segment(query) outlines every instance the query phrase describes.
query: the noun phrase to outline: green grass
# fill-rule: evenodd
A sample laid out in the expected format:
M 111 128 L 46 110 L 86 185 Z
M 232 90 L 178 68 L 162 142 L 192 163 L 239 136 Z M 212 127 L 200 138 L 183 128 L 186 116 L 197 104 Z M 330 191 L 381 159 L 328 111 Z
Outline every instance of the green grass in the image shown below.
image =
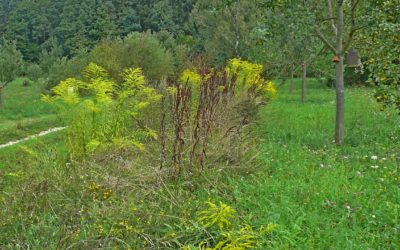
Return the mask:
M 241 210 L 251 211 L 255 225 L 273 221 L 281 226 L 282 234 L 279 241 L 273 242 L 271 246 L 278 249 L 399 249 L 400 245 L 399 229 L 400 201 L 399 177 L 400 155 L 400 119 L 394 112 L 382 113 L 372 97 L 372 90 L 363 88 L 351 89 L 347 91 L 346 112 L 346 145 L 341 149 L 332 144 L 335 117 L 334 90 L 327 89 L 312 81 L 306 102 L 301 105 L 299 89 L 292 96 L 281 88 L 279 99 L 262 111 L 259 130 L 262 141 L 262 159 L 266 163 L 261 173 L 240 183 L 234 182 L 230 185 L 236 185 L 237 205 Z M 370 159 L 377 155 L 377 160 Z
M 258 122 L 253 126 L 248 141 L 259 146 L 249 146 L 254 151 L 234 166 L 227 167 L 223 164 L 216 163 L 215 168 L 198 175 L 188 177 L 178 181 L 168 181 L 154 174 L 157 164 L 150 160 L 154 152 L 131 152 L 124 155 L 97 155 L 94 160 L 79 164 L 67 160 L 61 133 L 0 151 L 0 246 L 39 249 L 71 248 L 76 249 L 108 248 L 125 249 L 131 248 L 178 249 L 180 245 L 197 244 L 210 235 L 197 224 L 198 212 L 205 209 L 204 202 L 210 199 L 216 203 L 222 201 L 237 210 L 241 226 L 248 223 L 254 230 L 272 223 L 279 224 L 276 230 L 259 238 L 259 249 L 399 249 L 400 181 L 399 177 L 400 155 L 400 118 L 393 112 L 382 113 L 372 97 L 372 89 L 360 88 L 347 90 L 346 98 L 346 145 L 340 149 L 332 143 L 335 117 L 334 91 L 311 80 L 307 100 L 303 105 L 300 101 L 300 82 L 296 81 L 296 89 L 293 95 L 288 94 L 285 85 L 280 89 L 278 99 L 261 110 Z M 113 190 L 110 198 L 102 197 L 108 189 Z
M 0 144 L 5 143 L 12 140 L 24 138 L 25 137 L 47 129 L 54 126 L 60 125 L 60 123 L 53 108 L 49 105 L 41 101 L 41 95 L 42 87 L 37 83 L 32 83 L 28 86 L 24 87 L 23 84 L 24 78 L 19 78 L 6 87 L 3 94 L 4 104 L 2 108 L 0 108 Z
M 57 133 L 52 133 L 39 138 L 34 138 L 30 140 L 26 141 L 4 148 L 0 148 L 0 173 L 5 173 L 1 171 L 7 170 L 7 171 L 11 172 L 15 170 L 21 170 L 29 161 L 26 156 L 28 152 L 22 153 L 24 150 L 32 148 L 40 148 L 44 149 L 48 146 L 54 150 L 56 147 L 58 151 L 65 153 L 65 148 L 63 142 L 63 132 L 55 132 Z

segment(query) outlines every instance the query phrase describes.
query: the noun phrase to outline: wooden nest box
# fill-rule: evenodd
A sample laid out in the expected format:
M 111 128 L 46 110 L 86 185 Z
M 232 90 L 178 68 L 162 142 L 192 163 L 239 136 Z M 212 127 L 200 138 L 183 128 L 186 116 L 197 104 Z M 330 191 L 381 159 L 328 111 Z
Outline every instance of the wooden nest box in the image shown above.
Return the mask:
M 336 63 L 340 62 L 341 59 L 339 55 L 335 55 L 332 59 L 332 62 Z
M 359 55 L 357 51 L 355 49 L 351 48 L 352 49 L 349 49 L 347 57 L 347 63 L 348 67 L 357 67 L 361 64 L 361 60 Z

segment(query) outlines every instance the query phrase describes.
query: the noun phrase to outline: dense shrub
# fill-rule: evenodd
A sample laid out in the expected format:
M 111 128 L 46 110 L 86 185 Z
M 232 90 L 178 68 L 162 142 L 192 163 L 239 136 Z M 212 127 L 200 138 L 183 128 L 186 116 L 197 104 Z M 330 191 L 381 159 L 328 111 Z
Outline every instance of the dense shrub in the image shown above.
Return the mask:
M 147 79 L 151 81 L 158 81 L 174 73 L 174 62 L 172 53 L 166 50 L 160 43 L 155 36 L 149 33 L 133 33 L 122 39 L 111 40 L 105 41 L 96 46 L 90 54 L 90 60 L 106 69 L 114 79 L 121 80 L 120 73 L 123 69 L 133 67 L 142 69 Z
M 29 78 L 29 79 L 33 81 L 37 81 L 43 75 L 43 71 L 40 66 L 36 64 L 31 63 L 26 65 L 25 66 L 24 71 L 24 75 Z
M 54 44 L 50 51 L 44 50 L 42 51 L 39 57 L 39 61 L 38 63 L 41 68 L 46 74 L 50 73 L 50 70 L 53 64 L 58 60 L 63 57 L 63 52 L 61 48 L 55 44 Z
M 275 87 L 269 82 L 262 78 L 261 74 L 263 69 L 262 65 L 255 64 L 237 59 L 232 59 L 224 70 L 206 69 L 195 70 L 197 69 L 185 70 L 177 81 L 170 83 L 166 92 L 170 94 L 168 107 L 162 111 L 172 110 L 172 116 L 173 134 L 166 131 L 164 122 L 161 130 L 164 134 L 160 136 L 166 140 L 162 142 L 163 152 L 172 151 L 170 157 L 162 153 L 162 159 L 172 158 L 168 165 L 172 165 L 172 169 L 175 176 L 188 172 L 192 172 L 198 167 L 205 169 L 209 167 L 207 161 L 209 157 L 210 145 L 215 142 L 220 146 L 238 136 L 243 126 L 249 123 L 257 109 L 257 103 L 262 101 L 267 102 L 274 98 L 276 93 Z M 231 148 L 227 147 L 226 157 L 233 159 Z M 173 150 L 165 150 L 167 141 L 171 141 L 170 146 Z M 239 109 L 246 105 L 255 109 Z M 213 141 L 215 137 L 222 137 L 217 142 Z M 224 152 L 221 146 L 220 153 Z M 166 117 L 165 113 L 162 117 Z
M 199 249 L 220 250 L 239 249 L 237 250 L 254 249 L 261 246 L 260 239 L 265 238 L 270 238 L 270 234 L 277 230 L 278 225 L 272 223 L 261 227 L 256 230 L 241 221 L 235 209 L 228 205 L 221 202 L 218 204 L 208 201 L 205 208 L 197 214 L 198 218 L 197 219 L 200 225 L 196 228 L 196 227 L 191 228 L 193 235 L 185 235 L 186 237 L 191 238 L 192 242 L 181 249 L 186 250 L 195 250 Z
M 20 74 L 23 68 L 23 61 L 21 52 L 17 50 L 16 45 L 14 42 L 2 41 L 0 41 L 0 87 L 2 83 L 13 81 L 12 80 L 19 74 Z
M 157 82 L 170 76 L 175 75 L 182 71 L 185 64 L 189 56 L 189 51 L 186 46 L 177 44 L 172 35 L 166 32 L 160 32 L 159 34 L 143 33 L 132 33 L 124 38 L 110 39 L 101 42 L 90 52 L 83 51 L 73 58 L 59 57 L 59 52 L 57 47 L 49 52 L 44 51 L 41 56 L 40 61 L 40 65 L 44 72 L 48 73 L 47 88 L 50 89 L 62 80 L 71 77 L 78 77 L 83 69 L 91 62 L 103 67 L 109 74 L 111 78 L 118 82 L 123 82 L 121 72 L 128 68 L 141 68 L 148 81 L 153 82 Z
M 140 68 L 122 70 L 120 82 L 115 81 L 104 68 L 93 63 L 83 70 L 82 75 L 77 78 L 68 78 L 53 88 L 54 96 L 45 99 L 58 104 L 57 100 L 62 100 L 65 104 L 60 106 L 64 111 L 65 120 L 68 126 L 67 135 L 67 144 L 74 159 L 81 159 L 100 150 L 107 150 L 111 144 L 114 149 L 123 148 L 127 149 L 130 145 L 140 149 L 145 148 L 148 136 L 156 138 L 160 148 L 160 168 L 165 168 L 174 178 L 184 173 L 193 172 L 198 166 L 202 169 L 208 167 L 209 150 L 212 145 L 221 145 L 227 140 L 229 145 L 240 133 L 242 127 L 246 125 L 254 118 L 259 102 L 266 103 L 275 97 L 276 90 L 272 83 L 265 80 L 261 75 L 264 66 L 237 59 L 232 59 L 224 70 L 218 70 L 205 68 L 185 70 L 178 79 L 170 79 L 168 83 L 164 82 L 156 89 L 146 87 L 146 82 Z M 236 156 L 230 156 L 232 148 L 228 146 L 225 153 L 221 148 L 222 153 L 233 159 Z M 158 99 L 162 100 L 160 106 L 149 105 Z M 159 123 L 155 122 L 155 117 L 160 118 Z M 222 137 L 218 141 L 214 141 L 216 137 Z M 150 107 L 146 112 L 142 109 Z M 117 70 L 118 66 L 113 69 Z
M 108 73 L 101 67 L 95 64 L 91 63 L 84 70 L 82 80 L 74 78 L 68 78 L 53 88 L 54 96 L 45 96 L 44 100 L 55 103 L 60 99 L 64 105 L 58 105 L 64 112 L 64 116 L 68 125 L 66 141 L 73 159 L 80 159 L 101 148 L 106 148 L 110 146 L 127 148 L 133 146 L 141 149 L 143 146 L 140 140 L 141 137 L 150 136 L 156 134 L 149 129 L 145 129 L 133 126 L 132 123 L 139 115 L 150 103 L 159 100 L 160 96 L 156 94 L 154 89 L 145 87 L 145 81 L 141 69 L 127 69 L 122 72 L 123 83 L 118 85 L 110 79 Z
M 190 55 L 190 45 L 180 39 L 181 37 L 180 35 L 176 40 L 172 34 L 166 31 L 161 31 L 159 32 L 154 34 L 157 38 L 162 46 L 172 53 L 173 57 L 174 67 L 175 73 L 181 73 L 183 70 L 185 66 L 187 66 Z
M 47 80 L 47 84 L 46 89 L 50 89 L 60 83 L 60 81 L 70 77 L 78 77 L 82 71 L 89 63 L 89 59 L 86 52 L 81 54 L 73 58 L 69 59 L 65 57 L 57 59 L 51 66 L 48 73 Z
M 54 134 L 56 146 L 52 143 L 27 144 L 18 155 L 22 155 L 21 164 L 28 167 L 28 174 L 15 174 L 12 185 L 5 184 L 6 188 L 20 187 L 2 199 L 2 204 L 12 204 L 0 211 L 5 219 L 0 222 L 4 232 L 0 236 L 11 248 L 17 244 L 27 246 L 49 246 L 57 248 L 124 248 L 129 245 L 133 249 L 194 249 L 198 248 L 225 249 L 250 249 L 261 244 L 268 228 L 258 225 L 250 226 L 228 201 L 211 200 L 204 205 L 204 199 L 190 203 L 184 201 L 193 198 L 193 191 L 203 183 L 212 189 L 215 184 L 227 179 L 224 169 L 234 172 L 251 170 L 257 161 L 253 147 L 258 141 L 249 134 L 249 116 L 247 109 L 237 110 L 244 103 L 251 103 L 256 110 L 258 101 L 270 101 L 275 96 L 275 87 L 259 75 L 263 66 L 236 59 L 231 61 L 226 69 L 194 68 L 187 69 L 177 78 L 170 78 L 155 88 L 151 88 L 139 68 L 124 69 L 120 83 L 111 78 L 105 69 L 93 63 L 89 64 L 78 77 L 65 79 L 52 89 L 54 94 L 43 98 L 60 108 L 60 117 L 64 119 L 66 128 L 61 134 Z M 48 225 L 39 227 L 32 220 Z M 37 243 L 30 240 L 40 238 Z M 172 182 L 170 177 L 180 182 Z M 265 226 L 273 229 L 273 224 Z M 245 165 L 249 168 L 238 168 Z M 174 190 L 175 184 L 179 189 Z

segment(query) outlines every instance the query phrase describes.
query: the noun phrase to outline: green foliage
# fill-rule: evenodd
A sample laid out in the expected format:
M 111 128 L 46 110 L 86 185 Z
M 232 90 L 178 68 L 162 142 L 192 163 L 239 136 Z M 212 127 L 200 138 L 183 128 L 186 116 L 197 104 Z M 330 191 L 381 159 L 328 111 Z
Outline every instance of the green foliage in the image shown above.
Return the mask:
M 205 170 L 209 145 L 214 132 L 225 130 L 224 126 L 239 127 L 251 120 L 257 112 L 259 102 L 265 103 L 275 97 L 276 90 L 272 82 L 266 82 L 261 75 L 263 66 L 238 59 L 232 59 L 224 71 L 203 68 L 199 70 L 193 68 L 184 70 L 175 84 L 170 84 L 165 91 L 171 95 L 171 106 L 174 129 L 174 135 L 172 147 L 172 168 L 174 176 L 179 176 L 187 172 L 193 171 L 198 167 Z M 185 156 L 186 150 L 190 151 L 188 160 Z M 161 145 L 165 149 L 165 140 Z M 162 158 L 165 158 L 165 150 L 161 150 L 164 152 Z M 160 130 L 165 131 L 165 127 Z M 165 112 L 162 117 L 166 116 Z
M 228 64 L 226 69 L 228 78 L 237 78 L 239 88 L 243 88 L 247 91 L 249 96 L 254 99 L 259 98 L 263 100 L 268 101 L 275 98 L 277 91 L 273 83 L 265 80 L 262 76 L 264 66 L 260 64 L 256 64 L 238 59 L 231 59 Z
M 154 136 L 154 132 L 146 128 L 132 127 L 132 121 L 137 120 L 141 112 L 150 104 L 159 100 L 161 95 L 156 94 L 154 89 L 146 87 L 144 78 L 141 69 L 126 69 L 122 74 L 123 83 L 118 85 L 110 79 L 107 71 L 103 68 L 91 62 L 82 73 L 83 79 L 68 78 L 53 88 L 54 96 L 44 96 L 43 100 L 57 104 L 64 110 L 64 117 L 68 126 L 66 139 L 72 159 L 79 159 L 88 155 L 101 148 L 107 148 L 111 146 L 119 148 L 128 148 L 133 146 L 142 149 L 144 148 L 139 139 L 150 136 Z M 66 106 L 60 105 L 58 101 L 62 101 Z
M 218 249 L 225 250 L 234 249 L 241 250 L 252 249 L 256 248 L 259 235 L 255 232 L 253 230 L 250 226 L 246 225 L 238 230 L 238 231 L 223 233 L 221 234 L 226 238 L 218 243 L 213 249 L 214 250 L 220 250 Z
M 252 38 L 250 35 L 252 31 L 257 25 L 258 18 L 261 14 L 256 2 L 252 1 L 248 1 L 198 0 L 192 12 L 191 19 L 194 24 L 197 31 L 195 35 L 197 43 L 195 49 L 199 52 L 204 52 L 214 65 L 220 66 L 225 64 L 230 59 L 235 57 L 248 58 L 249 45 L 252 44 Z
M 53 42 L 49 50 L 43 50 L 39 56 L 39 61 L 38 63 L 39 65 L 45 73 L 49 74 L 51 73 L 50 69 L 57 61 L 63 57 L 63 52 L 61 46 L 60 46 L 55 42 Z
M 82 52 L 82 53 L 70 59 L 66 57 L 59 58 L 53 57 L 54 61 L 52 59 L 48 62 L 53 62 L 50 67 L 47 71 L 48 72 L 46 82 L 47 80 L 46 89 L 50 89 L 58 84 L 60 81 L 70 77 L 78 77 L 82 71 L 89 63 L 89 59 L 86 52 Z
M 27 63 L 29 64 L 25 65 L 24 74 L 27 77 L 31 80 L 33 81 L 37 81 L 43 75 L 43 71 L 39 65 L 31 63 Z
M 220 203 L 219 205 L 215 204 L 211 202 L 207 202 L 208 207 L 209 208 L 205 210 L 200 212 L 198 220 L 204 227 L 209 228 L 215 226 L 217 226 L 218 229 L 222 231 L 232 226 L 232 220 L 235 219 L 236 215 L 236 211 L 231 207 L 221 202 Z
M 181 84 L 185 84 L 187 83 L 195 87 L 201 84 L 202 78 L 200 74 L 199 74 L 195 71 L 186 69 L 186 70 L 182 72 L 181 76 L 179 81 L 180 81 Z
M 307 64 L 312 64 L 308 71 L 310 76 L 316 76 L 316 73 L 329 71 L 333 66 L 329 58 L 324 57 L 325 53 L 321 55 L 320 51 L 323 47 L 318 39 L 315 35 L 315 18 L 312 13 L 312 9 L 305 2 L 297 1 L 261 1 L 260 6 L 264 12 L 262 16 L 251 34 L 255 42 L 249 45 L 249 59 L 264 64 L 268 65 L 267 72 L 272 76 L 276 78 L 287 78 L 291 76 L 291 70 L 296 75 L 300 76 L 301 64 L 307 61 Z M 326 60 L 317 60 L 321 58 Z
M 386 1 L 378 1 L 371 6 L 372 12 L 369 18 L 367 27 L 360 38 L 359 44 L 364 50 L 368 59 L 366 63 L 370 74 L 370 83 L 377 85 L 376 97 L 377 101 L 382 105 L 382 109 L 392 106 L 396 108 L 400 111 L 400 51 L 400 3 L 398 0 L 392 1 Z
M 62 51 L 60 57 L 65 56 L 72 57 L 80 53 L 81 49 L 90 50 L 103 39 L 111 37 L 123 37 L 132 32 L 144 32 L 150 30 L 157 32 L 163 30 L 168 30 L 176 36 L 191 32 L 191 26 L 189 22 L 189 17 L 196 0 L 175 1 L 171 0 L 159 0 L 145 1 L 141 0 L 123 1 L 91 0 L 86 1 L 68 0 L 57 0 L 53 1 L 45 0 L 32 1 L 28 0 L 9 0 L 0 2 L 0 36 L 17 41 L 17 46 L 27 60 L 35 62 L 41 59 L 42 50 L 50 51 L 56 40 Z
M 90 54 L 90 59 L 97 64 L 100 65 L 109 71 L 111 76 L 115 79 L 119 80 L 120 78 L 119 74 L 123 69 L 133 67 L 142 68 L 147 79 L 151 81 L 158 81 L 170 75 L 174 72 L 173 55 L 163 47 L 161 45 L 155 36 L 149 33 L 133 33 L 122 39 L 113 40 L 103 42 L 96 46 Z
M 270 233 L 274 232 L 277 226 L 276 224 L 268 224 L 266 228 L 262 227 L 256 231 L 250 226 L 241 222 L 237 212 L 230 206 L 221 202 L 218 205 L 210 201 L 206 201 L 207 208 L 199 212 L 197 220 L 204 226 L 208 234 L 211 234 L 211 239 L 204 240 L 196 247 L 192 244 L 186 246 L 181 249 L 186 250 L 193 250 L 197 249 L 202 250 L 227 250 L 234 249 L 239 250 L 254 249 L 260 246 L 260 241 L 265 235 L 265 233 Z M 203 237 L 210 238 L 205 236 Z
M 22 64 L 20 49 L 25 58 L 35 62 L 25 73 L 36 79 L 42 68 L 53 93 L 42 98 L 51 104 L 37 103 L 41 82 L 23 88 L 20 79 L 5 88 L 7 96 L 4 109 L 0 110 L 0 141 L 18 138 L 27 133 L 56 125 L 52 108 L 58 106 L 66 131 L 0 151 L 0 248 L 53 249 L 187 249 L 209 250 L 282 249 L 400 249 L 398 237 L 400 207 L 398 203 L 400 120 L 390 108 L 380 112 L 368 88 L 349 89 L 346 94 L 347 109 L 346 124 L 350 131 L 346 146 L 339 148 L 332 144 L 330 134 L 335 104 L 334 92 L 311 79 L 309 83 L 310 97 L 303 105 L 282 90 L 278 101 L 273 103 L 278 87 L 266 80 L 265 74 L 281 75 L 277 69 L 298 63 L 311 55 L 319 57 L 312 73 L 329 75 L 331 62 L 324 51 L 317 55 L 309 32 L 315 28 L 304 1 L 185 0 L 80 1 L 74 0 L 13 0 L 0 2 L 0 36 L 6 35 L 18 41 L 0 53 L 0 74 L 10 74 L 1 81 L 13 80 Z M 398 1 L 379 0 L 369 14 L 378 21 L 367 29 L 366 47 L 374 48 L 368 61 L 372 81 L 380 87 L 376 98 L 386 106 L 398 104 Z M 207 61 L 220 66 L 233 57 L 252 58 L 266 66 L 241 59 L 231 59 L 224 70 L 209 69 Z M 187 63 L 191 52 L 206 53 L 194 57 Z M 249 116 L 259 119 L 258 125 L 250 123 Z M 173 175 L 175 165 L 183 171 Z M 130 33 L 150 29 L 149 33 Z
M 22 54 L 17 50 L 16 45 L 14 42 L 10 42 L 3 40 L 4 41 L 0 41 L 0 84 L 6 83 L 14 80 L 17 76 L 22 70 L 23 63 Z
M 57 40 L 62 42 L 64 51 L 68 56 L 75 55 L 79 53 L 81 49 L 89 50 L 94 47 L 94 45 L 103 39 L 112 36 L 116 33 L 116 25 L 112 18 L 108 13 L 108 9 L 104 1 L 97 1 L 91 0 L 83 2 L 75 0 L 66 0 L 62 11 L 60 23 L 56 30 L 56 36 Z
M 59 1 L 51 1 L 45 0 L 35 1 L 23 0 L 15 4 L 8 14 L 8 19 L 5 34 L 9 39 L 16 41 L 18 49 L 21 51 L 25 59 L 32 61 L 37 61 L 40 53 L 46 46 L 47 42 L 55 32 L 55 29 L 59 22 L 61 8 L 59 8 Z
M 180 73 L 187 65 L 189 60 L 190 54 L 190 49 L 193 45 L 194 44 L 190 42 L 185 40 L 182 40 L 183 35 L 178 36 L 180 37 L 175 38 L 172 33 L 162 30 L 162 31 L 155 33 L 155 35 L 159 41 L 162 46 L 170 52 L 174 56 L 173 60 L 175 68 L 175 73 Z

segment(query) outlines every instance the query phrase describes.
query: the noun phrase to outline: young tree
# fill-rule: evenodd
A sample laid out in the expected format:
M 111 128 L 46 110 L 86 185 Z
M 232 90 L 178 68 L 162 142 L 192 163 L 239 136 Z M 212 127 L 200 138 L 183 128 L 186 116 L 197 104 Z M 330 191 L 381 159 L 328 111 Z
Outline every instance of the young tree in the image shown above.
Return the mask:
M 280 78 L 290 76 L 290 94 L 293 90 L 293 78 L 296 71 L 301 70 L 302 82 L 302 92 L 301 99 L 304 103 L 306 96 L 307 70 L 313 61 L 319 54 L 322 44 L 314 35 L 312 15 L 309 14 L 308 6 L 303 2 L 288 1 L 286 2 L 264 3 L 263 23 L 256 30 L 261 31 L 258 37 L 263 43 L 264 48 L 257 48 L 257 50 L 253 53 L 265 57 L 263 61 L 261 58 L 255 61 L 261 61 L 271 68 L 271 64 L 275 68 L 275 72 L 269 72 Z M 261 54 L 260 51 L 266 51 Z
M 333 61 L 336 66 L 336 114 L 335 143 L 338 145 L 344 145 L 344 132 L 345 97 L 344 74 L 344 65 L 343 58 L 349 47 L 353 39 L 355 33 L 359 28 L 356 23 L 356 13 L 360 0 L 352 0 L 348 1 L 340 0 L 326 0 L 325 4 L 323 4 L 319 1 L 314 2 L 312 5 L 318 7 L 315 9 L 316 17 L 316 21 L 315 25 L 317 35 L 321 40 L 332 52 L 334 56 Z M 345 13 L 348 13 L 347 21 L 345 24 Z M 346 30 L 348 33 L 346 37 Z
M 260 17 L 260 11 L 257 7 L 256 3 L 252 1 L 238 0 L 199 0 L 196 4 L 191 15 L 191 21 L 195 30 L 195 35 L 199 45 L 212 60 L 217 65 L 222 65 L 229 59 L 234 57 L 247 58 L 249 46 L 252 42 L 251 31 L 257 26 L 257 22 Z
M 22 55 L 16 48 L 15 42 L 9 42 L 5 41 L 2 43 L 0 43 L 0 109 L 3 105 L 3 100 L 2 93 L 7 84 L 14 80 L 20 71 L 23 63 Z

